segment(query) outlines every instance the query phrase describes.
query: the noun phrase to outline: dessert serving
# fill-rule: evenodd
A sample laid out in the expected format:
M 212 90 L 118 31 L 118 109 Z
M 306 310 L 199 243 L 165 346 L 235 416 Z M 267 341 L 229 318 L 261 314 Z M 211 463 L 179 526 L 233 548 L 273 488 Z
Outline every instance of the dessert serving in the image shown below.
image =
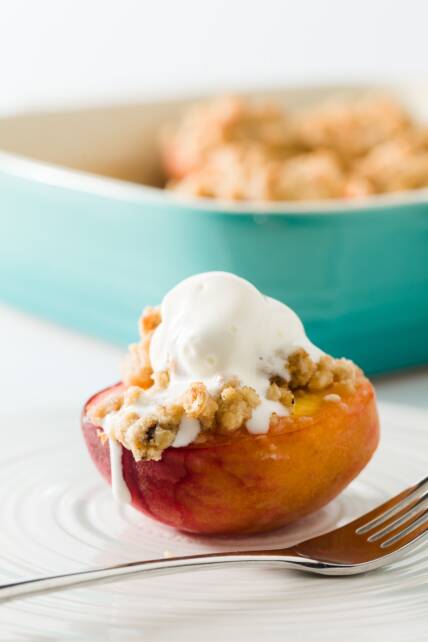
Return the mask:
M 414 119 L 395 99 L 382 95 L 369 95 L 355 100 L 331 100 L 309 109 L 288 114 L 275 103 L 264 104 L 233 97 L 220 98 L 190 108 L 179 123 L 164 133 L 162 152 L 168 188 L 187 195 L 228 200 L 267 201 L 299 201 L 364 197 L 369 195 L 417 189 L 428 186 L 428 129 Z
M 330 357 L 310 342 L 297 315 L 287 306 L 260 293 L 252 284 L 230 273 L 216 272 L 195 275 L 181 282 L 167 294 L 159 308 L 146 308 L 140 320 L 140 342 L 131 345 L 123 367 L 123 381 L 93 396 L 85 405 L 82 426 L 88 449 L 99 471 L 111 483 L 116 498 L 173 527 L 197 533 L 250 533 L 275 528 L 315 511 L 335 497 L 366 465 L 378 444 L 379 425 L 373 388 L 360 369 L 349 360 Z

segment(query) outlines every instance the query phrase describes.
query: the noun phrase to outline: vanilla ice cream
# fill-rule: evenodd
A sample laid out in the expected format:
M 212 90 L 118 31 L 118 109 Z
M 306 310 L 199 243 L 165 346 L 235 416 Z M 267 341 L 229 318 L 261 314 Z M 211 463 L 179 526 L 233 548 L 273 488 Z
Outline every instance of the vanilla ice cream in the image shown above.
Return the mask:
M 213 272 L 195 275 L 181 282 L 166 295 L 161 306 L 161 323 L 156 329 L 152 338 L 150 352 L 152 366 L 155 371 L 169 369 L 177 377 L 190 378 L 194 380 L 211 378 L 217 376 L 235 376 L 248 385 L 259 386 L 267 371 L 283 367 L 284 359 L 297 347 L 303 346 L 313 352 L 319 352 L 308 342 L 301 322 L 297 315 L 287 306 L 262 294 L 249 282 L 233 274 L 222 272 Z
M 177 393 L 194 381 L 202 381 L 213 394 L 229 379 L 237 378 L 241 384 L 253 387 L 261 398 L 261 403 L 255 410 L 246 427 L 253 432 L 267 432 L 271 413 L 285 415 L 288 411 L 281 403 L 266 400 L 266 392 L 269 386 L 269 377 L 273 374 L 281 376 L 287 381 L 289 376 L 285 366 L 287 357 L 298 348 L 304 348 L 315 362 L 323 353 L 309 342 L 299 318 L 290 308 L 278 301 L 265 296 L 247 281 L 233 274 L 224 272 L 212 272 L 195 275 L 181 282 L 166 295 L 161 306 L 161 322 L 151 338 L 150 357 L 154 372 L 168 370 L 170 375 L 169 394 Z

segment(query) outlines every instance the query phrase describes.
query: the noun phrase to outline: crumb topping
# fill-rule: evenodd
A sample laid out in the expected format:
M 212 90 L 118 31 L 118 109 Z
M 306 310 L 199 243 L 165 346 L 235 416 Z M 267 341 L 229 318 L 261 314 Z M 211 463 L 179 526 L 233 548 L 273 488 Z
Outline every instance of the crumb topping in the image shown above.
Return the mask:
M 272 382 L 268 388 L 266 396 L 268 400 L 280 402 L 282 404 L 287 408 L 291 408 L 294 402 L 294 396 L 292 392 L 285 383 L 278 383 Z
M 122 367 L 122 378 L 126 386 L 137 386 L 145 389 L 151 387 L 153 383 L 152 375 L 153 371 L 151 367 L 149 351 L 151 336 L 161 320 L 159 308 L 147 307 L 140 318 L 139 323 L 140 342 L 129 345 L 129 350 Z
M 213 424 L 218 408 L 218 402 L 210 396 L 206 387 L 202 382 L 197 382 L 192 384 L 185 394 L 183 396 L 181 401 L 184 412 L 187 416 L 198 420 L 203 428 L 210 428 Z
M 124 394 L 121 390 L 120 392 L 115 392 L 105 397 L 101 401 L 96 404 L 93 404 L 91 407 L 90 417 L 94 424 L 99 425 L 106 416 L 106 415 L 120 410 L 124 404 Z
M 260 104 L 243 99 L 230 97 L 219 99 L 191 108 L 174 130 L 166 133 L 164 143 L 166 170 L 170 179 L 166 187 L 186 195 L 230 200 L 295 201 L 340 198 L 360 198 L 368 195 L 420 188 L 428 185 L 428 130 L 415 121 L 395 99 L 377 95 L 351 100 L 336 100 L 290 115 L 273 103 Z
M 229 434 L 244 428 L 262 399 L 255 390 L 235 379 L 225 382 L 217 393 L 210 393 L 204 382 L 194 382 L 172 403 L 166 403 L 151 407 L 149 412 L 143 415 L 138 412 L 138 403 L 149 394 L 148 388 L 157 391 L 167 390 L 169 383 L 169 372 L 153 372 L 150 364 L 149 353 L 150 339 L 154 330 L 160 322 L 160 311 L 155 308 L 148 308 L 143 314 L 140 324 L 141 343 L 131 345 L 124 367 L 124 388 L 101 397 L 99 401 L 90 405 L 87 418 L 97 426 L 104 426 L 104 431 L 99 431 L 100 439 L 105 440 L 107 435 L 132 451 L 135 460 L 159 460 L 164 450 L 173 444 L 183 418 L 192 418 L 199 422 L 201 431 L 198 440 L 203 441 L 207 433 L 214 432 Z M 335 359 L 325 354 L 315 363 L 302 347 L 290 354 L 285 364 L 289 376 L 288 380 L 272 372 L 266 395 L 267 400 L 278 402 L 292 413 L 296 397 L 308 392 L 327 391 L 323 399 L 332 401 L 336 399 L 338 390 L 352 392 L 358 384 L 361 372 L 357 366 L 347 359 Z M 333 384 L 338 385 L 331 391 Z
M 232 382 L 222 389 L 218 402 L 218 409 L 216 417 L 216 424 L 212 425 L 213 430 L 217 424 L 221 432 L 233 432 L 245 424 L 245 422 L 251 418 L 252 412 L 260 403 L 260 398 L 253 388 L 246 386 L 240 387 L 239 382 Z

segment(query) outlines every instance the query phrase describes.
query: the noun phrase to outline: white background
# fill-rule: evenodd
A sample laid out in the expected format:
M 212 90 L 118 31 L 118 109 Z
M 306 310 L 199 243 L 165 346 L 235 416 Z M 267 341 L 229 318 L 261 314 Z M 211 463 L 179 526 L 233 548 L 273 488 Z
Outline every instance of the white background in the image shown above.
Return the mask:
M 4 112 L 33 107 L 76 104 L 213 89 L 310 81 L 423 77 L 428 70 L 427 28 L 428 22 L 428 3 L 423 0 L 263 0 L 74 0 L 0 0 L 0 110 Z

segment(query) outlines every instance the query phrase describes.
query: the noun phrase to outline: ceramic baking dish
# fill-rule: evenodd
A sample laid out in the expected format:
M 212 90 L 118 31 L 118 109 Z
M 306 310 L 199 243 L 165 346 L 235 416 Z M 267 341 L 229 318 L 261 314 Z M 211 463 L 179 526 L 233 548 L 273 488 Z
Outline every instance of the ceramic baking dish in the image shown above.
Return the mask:
M 156 304 L 170 287 L 189 274 L 209 270 L 231 270 L 253 281 L 263 292 L 287 302 L 302 316 L 311 338 L 329 353 L 350 356 L 369 372 L 378 372 L 428 362 L 428 190 L 373 197 L 360 201 L 333 201 L 318 203 L 228 204 L 198 199 L 184 201 L 160 189 L 161 173 L 157 142 L 163 125 L 175 119 L 191 101 L 167 101 L 49 113 L 29 114 L 0 119 L 0 298 L 29 311 L 123 345 L 136 336 L 136 317 L 145 304 Z M 336 93 L 355 96 L 374 88 L 360 86 L 281 90 L 267 93 L 294 110 Z M 428 87 L 386 87 L 420 117 L 428 119 Z

